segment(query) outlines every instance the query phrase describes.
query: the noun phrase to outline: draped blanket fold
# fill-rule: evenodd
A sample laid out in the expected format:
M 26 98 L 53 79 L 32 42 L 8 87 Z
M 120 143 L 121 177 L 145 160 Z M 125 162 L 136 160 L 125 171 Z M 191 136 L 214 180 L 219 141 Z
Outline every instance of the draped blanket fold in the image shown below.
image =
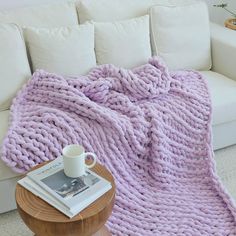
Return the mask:
M 169 72 L 166 66 L 160 58 L 154 57 L 145 65 L 129 70 L 118 68 L 112 65 L 104 65 L 96 67 L 86 76 L 81 76 L 77 78 L 64 78 L 60 76 L 42 71 L 35 72 L 32 78 L 22 89 L 14 100 L 11 109 L 11 117 L 9 130 L 3 142 L 1 156 L 4 162 L 16 172 L 25 172 L 35 165 L 59 156 L 63 147 L 68 144 L 77 143 L 82 144 L 87 151 L 96 152 L 99 162 L 105 164 L 114 176 L 117 186 L 117 193 L 115 206 L 112 215 L 107 224 L 113 235 L 126 236 L 167 236 L 178 235 L 201 236 L 205 235 L 226 236 L 236 235 L 236 210 L 231 198 L 224 190 L 216 175 L 213 159 L 211 141 L 211 105 L 210 98 L 205 81 L 199 73 L 192 71 Z

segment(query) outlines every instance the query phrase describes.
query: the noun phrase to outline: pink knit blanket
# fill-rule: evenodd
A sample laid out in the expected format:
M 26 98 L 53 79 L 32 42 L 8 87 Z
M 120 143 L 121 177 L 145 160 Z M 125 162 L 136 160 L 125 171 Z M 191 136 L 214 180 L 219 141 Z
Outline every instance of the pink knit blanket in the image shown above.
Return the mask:
M 166 65 L 157 57 L 150 59 L 149 63 L 132 70 L 126 70 L 110 65 L 103 65 L 95 68 L 86 76 L 75 78 L 66 78 L 42 71 L 37 71 L 16 97 L 11 108 L 11 124 L 2 146 L 2 160 L 15 171 L 24 172 L 41 162 L 53 159 L 61 154 L 62 149 L 66 144 L 81 143 L 87 151 L 95 152 L 98 156 L 98 160 L 105 165 L 113 173 L 117 186 L 117 192 L 116 201 L 113 213 L 108 222 L 108 226 L 113 235 L 126 236 L 170 236 L 174 235 L 195 236 L 213 235 L 218 236 L 231 236 L 236 235 L 236 210 L 230 198 L 225 192 L 216 175 L 213 160 L 211 141 L 211 105 L 208 90 L 205 82 L 199 73 L 190 71 L 169 72 Z

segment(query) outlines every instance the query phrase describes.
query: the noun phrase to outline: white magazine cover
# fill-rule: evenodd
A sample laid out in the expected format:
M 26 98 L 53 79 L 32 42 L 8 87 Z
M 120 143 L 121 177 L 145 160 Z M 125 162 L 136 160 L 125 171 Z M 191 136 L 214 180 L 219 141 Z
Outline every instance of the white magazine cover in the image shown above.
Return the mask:
M 54 196 L 50 194 L 45 190 L 38 185 L 27 176 L 18 181 L 18 183 L 31 192 L 35 195 L 39 197 L 43 200 L 45 201 L 55 208 L 63 213 L 70 218 L 71 218 L 77 214 L 98 198 L 103 194 L 102 192 L 98 192 L 89 198 L 83 205 L 81 204 L 76 205 L 74 208 L 70 209 L 63 204 L 59 201 Z M 103 191 L 107 192 L 104 190 L 103 190 Z
M 70 209 L 80 207 L 84 208 L 88 205 L 94 201 L 106 192 L 112 187 L 110 182 L 106 180 L 92 171 L 87 169 L 86 174 L 78 178 L 71 178 L 66 176 L 64 172 L 63 165 L 63 157 L 58 157 L 58 158 L 47 164 L 42 167 L 28 173 L 27 176 L 37 184 L 45 190 L 52 195 L 60 202 Z
M 68 207 L 65 206 L 61 203 L 55 198 L 46 191 L 44 190 L 30 179 L 30 178 L 26 176 L 18 181 L 18 183 L 31 192 L 35 195 L 39 197 L 57 209 L 63 213 L 70 218 L 77 214 L 75 212 L 71 212 Z

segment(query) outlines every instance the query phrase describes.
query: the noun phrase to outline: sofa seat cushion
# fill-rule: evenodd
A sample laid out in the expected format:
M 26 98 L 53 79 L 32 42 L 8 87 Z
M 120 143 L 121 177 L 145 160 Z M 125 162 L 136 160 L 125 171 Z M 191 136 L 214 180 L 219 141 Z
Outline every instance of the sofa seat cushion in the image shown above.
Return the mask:
M 6 133 L 8 128 L 9 110 L 5 110 L 0 112 L 0 143 L 2 143 L 2 141 Z M 14 172 L 8 167 L 7 167 L 5 163 L 0 159 L 0 181 L 1 181 L 18 176 L 21 174 L 19 174 Z
M 204 76 L 208 83 L 209 89 L 211 94 L 213 110 L 213 126 L 234 121 L 236 118 L 236 81 L 235 81 L 215 72 L 209 71 L 201 71 L 202 75 Z

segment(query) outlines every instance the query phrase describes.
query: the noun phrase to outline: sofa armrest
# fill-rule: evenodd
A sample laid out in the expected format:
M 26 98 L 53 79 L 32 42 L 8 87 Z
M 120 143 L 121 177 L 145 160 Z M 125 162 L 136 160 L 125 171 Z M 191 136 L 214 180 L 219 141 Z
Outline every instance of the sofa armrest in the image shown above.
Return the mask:
M 219 25 L 212 23 L 211 24 L 211 36 L 212 58 L 212 70 L 216 72 L 224 75 L 232 79 L 236 80 L 236 31 L 228 29 Z

